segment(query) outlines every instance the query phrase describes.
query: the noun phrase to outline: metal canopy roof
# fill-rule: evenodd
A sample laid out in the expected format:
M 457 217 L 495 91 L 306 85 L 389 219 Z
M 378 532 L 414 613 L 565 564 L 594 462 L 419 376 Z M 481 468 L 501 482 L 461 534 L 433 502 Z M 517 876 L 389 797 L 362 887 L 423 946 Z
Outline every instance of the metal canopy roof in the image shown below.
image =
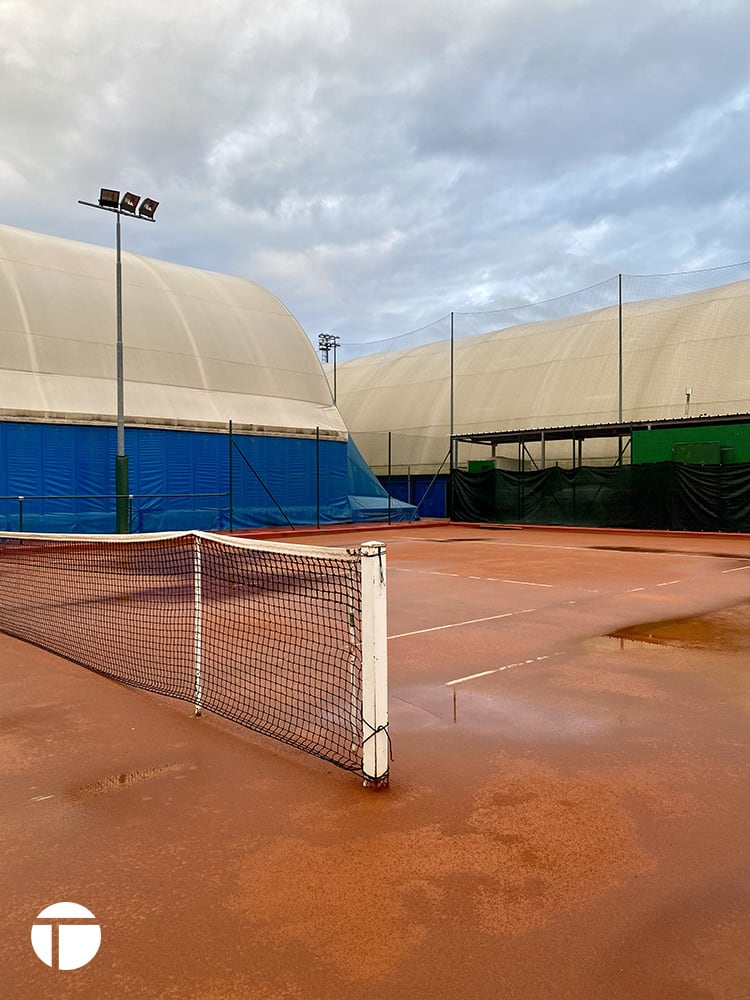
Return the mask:
M 501 444 L 512 444 L 569 440 L 581 441 L 590 438 L 618 438 L 631 435 L 634 430 L 649 430 L 658 428 L 685 427 L 699 427 L 715 425 L 742 424 L 750 422 L 750 413 L 743 414 L 673 418 L 648 421 L 638 421 L 562 426 L 530 429 L 454 434 L 451 440 L 495 446 Z

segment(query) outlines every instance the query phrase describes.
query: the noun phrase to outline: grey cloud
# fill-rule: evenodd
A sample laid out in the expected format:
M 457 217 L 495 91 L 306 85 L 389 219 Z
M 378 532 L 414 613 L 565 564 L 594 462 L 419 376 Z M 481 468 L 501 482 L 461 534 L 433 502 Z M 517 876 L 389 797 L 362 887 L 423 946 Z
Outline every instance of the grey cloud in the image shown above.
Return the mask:
M 548 298 L 623 271 L 675 270 L 749 256 L 746 206 L 748 69 L 746 51 L 750 12 L 744 3 L 640 2 L 577 0 L 494 0 L 366 3 L 359 0 L 296 3 L 196 1 L 188 8 L 163 0 L 92 6 L 81 1 L 7 0 L 0 8 L 0 83 L 3 93 L 0 201 L 3 222 L 74 238 L 109 244 L 107 221 L 75 205 L 103 185 L 130 187 L 161 200 L 157 226 L 129 225 L 126 247 L 179 262 L 243 275 L 266 285 L 289 306 L 312 336 L 327 328 L 352 341 L 391 336 L 464 306 L 512 305 L 519 297 Z

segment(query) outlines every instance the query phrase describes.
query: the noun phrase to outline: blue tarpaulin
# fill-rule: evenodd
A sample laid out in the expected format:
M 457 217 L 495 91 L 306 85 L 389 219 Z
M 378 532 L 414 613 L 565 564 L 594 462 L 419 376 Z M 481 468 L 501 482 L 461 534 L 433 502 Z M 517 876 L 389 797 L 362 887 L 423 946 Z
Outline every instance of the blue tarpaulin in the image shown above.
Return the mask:
M 307 525 L 383 518 L 389 498 L 353 444 L 322 439 L 234 435 L 230 461 L 229 434 L 141 428 L 125 428 L 125 450 L 129 459 L 129 486 L 132 497 L 131 528 L 135 532 L 186 529 L 216 530 L 273 525 Z M 113 427 L 34 423 L 0 422 L 0 526 L 3 530 L 113 532 L 115 524 L 114 471 L 116 433 Z M 392 499 L 389 510 L 393 521 L 414 517 L 415 507 Z

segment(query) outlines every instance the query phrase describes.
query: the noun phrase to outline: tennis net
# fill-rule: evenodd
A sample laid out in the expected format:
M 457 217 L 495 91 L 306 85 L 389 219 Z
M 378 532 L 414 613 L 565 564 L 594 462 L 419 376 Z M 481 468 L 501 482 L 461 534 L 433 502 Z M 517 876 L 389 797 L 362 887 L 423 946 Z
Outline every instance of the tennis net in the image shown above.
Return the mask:
M 371 541 L 355 549 L 337 549 L 232 538 L 200 532 L 135 535 L 49 535 L 0 532 L 0 630 L 124 683 L 194 703 L 197 714 L 207 710 L 362 775 L 366 785 L 387 785 L 389 760 L 385 582 L 385 547 Z

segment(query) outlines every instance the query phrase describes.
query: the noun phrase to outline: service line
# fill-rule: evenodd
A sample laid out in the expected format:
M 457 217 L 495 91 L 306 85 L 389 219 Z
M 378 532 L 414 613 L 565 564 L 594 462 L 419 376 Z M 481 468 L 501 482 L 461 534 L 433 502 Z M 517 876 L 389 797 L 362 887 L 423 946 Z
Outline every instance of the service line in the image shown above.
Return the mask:
M 453 623 L 430 627 L 409 632 L 388 636 L 388 640 L 403 638 L 431 632 L 453 628 L 505 618 L 520 614 L 531 613 L 537 609 L 526 609 L 516 612 L 508 612 L 501 614 Z
M 448 681 L 444 686 L 454 686 L 468 681 L 495 674 L 499 672 L 526 665 L 543 661 L 562 654 L 557 652 L 552 654 L 548 654 L 508 664 L 492 669 Z
M 539 582 L 523 581 L 493 577 L 485 577 L 474 575 L 466 575 L 459 573 L 444 571 L 409 569 L 396 566 L 397 567 L 389 567 L 389 573 L 394 572 L 400 572 L 421 573 L 427 575 L 432 575 L 485 582 L 499 582 L 507 584 L 547 588 L 554 588 L 554 584 Z

